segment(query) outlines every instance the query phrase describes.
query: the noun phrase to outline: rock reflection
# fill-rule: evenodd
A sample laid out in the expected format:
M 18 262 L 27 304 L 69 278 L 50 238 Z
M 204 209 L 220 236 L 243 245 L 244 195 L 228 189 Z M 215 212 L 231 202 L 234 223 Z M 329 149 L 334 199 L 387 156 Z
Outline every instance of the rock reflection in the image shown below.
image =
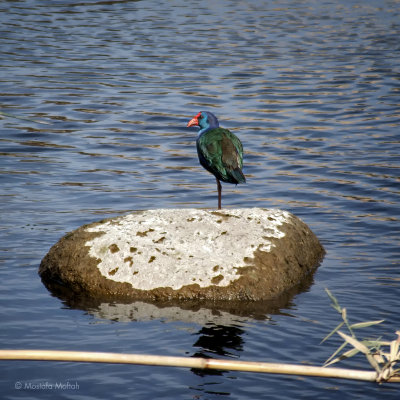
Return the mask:
M 116 300 L 115 302 L 105 301 L 71 293 L 67 288 L 56 283 L 47 282 L 46 286 L 54 296 L 59 298 L 68 308 L 84 310 L 96 318 L 119 322 L 161 320 L 168 322 L 177 321 L 196 324 L 203 326 L 210 324 L 221 326 L 234 326 L 240 323 L 245 323 L 251 320 L 268 320 L 271 314 L 284 314 L 289 315 L 287 310 L 293 307 L 293 298 L 298 294 L 308 290 L 313 283 L 313 277 L 310 275 L 301 283 L 275 299 L 263 301 L 226 301 L 178 300 L 159 302 L 149 302 L 141 301 L 127 302 Z

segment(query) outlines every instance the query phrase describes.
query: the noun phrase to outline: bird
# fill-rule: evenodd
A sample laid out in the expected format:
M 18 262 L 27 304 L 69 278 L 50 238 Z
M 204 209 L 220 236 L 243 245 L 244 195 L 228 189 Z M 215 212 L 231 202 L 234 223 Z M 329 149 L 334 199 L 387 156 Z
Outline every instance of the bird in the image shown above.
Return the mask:
M 200 128 L 196 142 L 197 151 L 200 164 L 208 171 L 214 175 L 216 179 L 218 192 L 218 209 L 221 209 L 221 203 L 222 189 L 220 181 L 226 182 L 232 184 L 245 183 L 246 179 L 242 171 L 243 165 L 243 147 L 239 138 L 227 129 L 220 128 L 218 119 L 211 111 L 201 111 L 187 123 L 187 127 L 196 126 Z

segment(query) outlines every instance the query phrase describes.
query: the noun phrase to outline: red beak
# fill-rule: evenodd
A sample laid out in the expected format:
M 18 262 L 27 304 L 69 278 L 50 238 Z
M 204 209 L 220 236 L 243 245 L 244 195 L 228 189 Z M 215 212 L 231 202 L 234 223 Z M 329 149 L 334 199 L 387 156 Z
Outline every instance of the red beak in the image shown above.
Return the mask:
M 196 115 L 195 117 L 191 119 L 187 125 L 187 127 L 196 126 L 200 125 L 198 123 L 198 118 Z

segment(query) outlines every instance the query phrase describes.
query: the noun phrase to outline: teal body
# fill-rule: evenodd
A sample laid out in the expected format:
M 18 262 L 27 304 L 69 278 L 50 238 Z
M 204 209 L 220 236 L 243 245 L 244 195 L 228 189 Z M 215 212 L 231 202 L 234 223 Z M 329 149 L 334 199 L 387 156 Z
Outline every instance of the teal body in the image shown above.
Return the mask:
M 243 161 L 243 147 L 238 137 L 233 134 L 228 129 L 216 128 L 207 130 L 200 134 L 196 142 L 198 155 L 201 165 L 215 176 L 218 180 L 234 184 L 243 183 L 246 181 L 242 171 Z

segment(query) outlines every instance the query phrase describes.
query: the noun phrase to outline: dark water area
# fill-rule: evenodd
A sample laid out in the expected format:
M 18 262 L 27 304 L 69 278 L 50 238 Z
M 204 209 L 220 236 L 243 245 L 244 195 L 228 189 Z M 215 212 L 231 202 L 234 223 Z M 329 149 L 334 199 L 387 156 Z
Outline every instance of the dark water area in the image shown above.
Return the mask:
M 213 357 L 244 360 L 321 365 L 341 342 L 335 337 L 320 345 L 322 338 L 341 321 L 323 289 L 329 288 L 347 309 L 351 322 L 384 319 L 384 324 L 360 332 L 360 337 L 381 337 L 392 341 L 399 327 L 400 251 L 400 1 L 205 1 L 2 1 L 0 2 L 0 244 L 0 335 L 2 348 L 57 349 Z M 199 110 L 210 110 L 243 141 L 246 185 L 223 185 L 223 207 L 279 207 L 300 216 L 318 236 L 328 253 L 310 282 L 287 298 L 251 311 L 214 310 L 202 306 L 102 303 L 97 305 L 82 299 L 53 296 L 43 285 L 37 272 L 41 260 L 62 235 L 86 223 L 135 210 L 154 208 L 216 208 L 216 181 L 198 163 L 195 145 L 196 130 L 185 125 Z M 397 385 L 259 374 L 120 365 L 1 361 L 1 398 L 8 399 L 78 398 L 83 399 L 337 399 L 399 399 L 400 391 Z M 370 368 L 361 355 L 337 365 L 346 368 Z M 78 383 L 75 389 L 33 389 L 34 384 Z M 49 123 L 45 124 L 13 118 L 8 114 Z

